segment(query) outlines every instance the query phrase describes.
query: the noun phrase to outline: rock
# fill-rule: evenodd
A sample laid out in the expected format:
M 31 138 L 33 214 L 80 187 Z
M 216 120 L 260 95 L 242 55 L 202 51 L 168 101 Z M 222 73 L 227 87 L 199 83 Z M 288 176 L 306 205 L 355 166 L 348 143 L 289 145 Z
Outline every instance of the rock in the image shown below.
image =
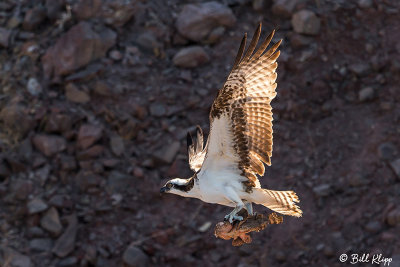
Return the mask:
M 38 198 L 35 198 L 33 199 L 27 203 L 27 207 L 28 211 L 29 214 L 33 214 L 38 213 L 44 211 L 48 208 L 48 206 L 42 199 Z
M 154 159 L 157 161 L 159 161 L 164 164 L 168 164 L 172 163 L 175 157 L 179 151 L 181 145 L 179 141 L 175 141 L 173 142 L 162 149 L 154 153 Z
M 134 177 L 141 178 L 145 177 L 144 176 L 144 172 L 142 168 L 136 166 L 136 167 L 133 168 L 133 172 L 132 172 Z
M 358 0 L 357 3 L 360 8 L 366 9 L 372 7 L 373 4 L 373 0 Z
M 128 247 L 124 252 L 122 257 L 125 264 L 129 266 L 136 267 L 143 267 L 148 266 L 149 262 L 149 258 L 142 250 L 135 246 L 135 245 L 132 244 L 128 246 Z
M 137 44 L 142 50 L 147 51 L 152 53 L 156 50 L 154 49 L 160 49 L 162 48 L 162 44 L 158 41 L 155 35 L 151 32 L 146 32 L 139 34 L 140 35 L 136 38 L 136 42 Z
M 374 90 L 372 87 L 366 87 L 360 90 L 358 95 L 359 97 L 359 101 L 362 102 L 368 101 L 373 99 L 375 95 Z
M 226 30 L 225 31 L 225 27 L 220 26 L 213 29 L 208 36 L 206 43 L 213 44 L 218 42 L 223 36 Z
M 68 83 L 65 87 L 65 95 L 68 100 L 72 102 L 84 104 L 82 103 L 86 103 L 90 101 L 90 97 L 85 91 L 79 90 L 77 86 L 76 85 L 72 83 Z
M 32 251 L 39 252 L 46 252 L 51 251 L 52 245 L 53 247 L 53 242 L 51 239 L 47 238 L 35 238 L 37 239 L 33 239 L 29 242 L 29 246 Z
M 76 170 L 77 166 L 77 164 L 75 158 L 71 156 L 61 156 L 61 169 L 67 171 L 71 171 Z
M 365 224 L 365 230 L 366 230 L 371 233 L 375 233 L 379 232 L 382 228 L 382 226 L 380 222 L 378 221 L 373 221 L 369 222 L 366 226 Z
M 253 0 L 252 5 L 253 9 L 256 11 L 262 11 L 265 5 L 265 0 Z
M 37 96 L 42 93 L 42 87 L 39 83 L 36 78 L 30 78 L 28 81 L 27 85 L 27 89 L 29 93 L 33 96 Z
M 61 224 L 58 212 L 56 208 L 52 207 L 43 215 L 40 221 L 40 224 L 42 228 L 57 236 L 61 233 L 62 229 L 62 224 Z
M 7 130 L 12 131 L 14 135 L 22 137 L 26 135 L 33 126 L 33 120 L 29 114 L 29 110 L 21 104 L 15 103 L 10 103 L 1 110 L 0 115 L 0 121 L 3 121 L 4 124 L 2 126 L 3 128 L 7 128 Z
M 60 18 L 65 2 L 65 0 L 46 0 L 45 6 L 47 14 L 46 12 L 46 14 L 48 18 L 52 20 L 56 20 Z
M 200 41 L 206 38 L 213 29 L 219 26 L 223 26 L 230 27 L 234 25 L 236 21 L 236 19 L 230 8 L 227 7 L 220 3 L 216 2 L 205 2 L 207 3 L 191 4 L 186 4 L 181 11 L 178 16 L 175 24 L 179 33 L 183 36 L 193 41 Z
M 67 195 L 55 195 L 51 197 L 48 203 L 53 206 L 59 208 L 70 208 L 74 205 L 73 203 Z
M 14 194 L 17 199 L 20 200 L 24 200 L 28 199 L 30 192 L 31 194 L 33 190 L 33 186 L 32 182 L 25 179 L 16 179 L 11 181 L 11 190 Z
M 391 226 L 395 226 L 400 225 L 400 209 L 394 209 L 387 214 L 386 219 L 387 223 Z
M 74 249 L 75 245 L 76 236 L 78 228 L 78 222 L 76 216 L 77 215 L 71 215 L 66 218 L 68 222 L 68 226 L 67 228 L 64 232 L 57 240 L 52 250 L 53 253 L 55 254 L 59 257 L 64 257 L 71 253 Z
M 398 179 L 400 179 L 400 158 L 397 159 L 390 162 L 390 165 L 395 174 L 396 174 Z
M 157 117 L 162 117 L 166 115 L 166 109 L 165 105 L 161 103 L 155 102 L 150 105 L 149 110 L 151 115 Z
M 314 12 L 307 10 L 300 10 L 294 14 L 291 21 L 294 31 L 298 33 L 312 35 L 316 35 L 319 33 L 320 29 L 320 19 L 316 16 Z
M 202 232 L 206 232 L 211 226 L 213 224 L 209 221 L 206 222 L 201 226 L 198 228 L 198 231 Z
M 1 47 L 7 48 L 9 46 L 9 42 L 11 34 L 11 31 L 5 28 L 1 27 L 0 28 L 0 47 L 3 46 Z
M 101 16 L 106 24 L 111 25 L 115 27 L 121 27 L 131 20 L 131 19 L 135 13 L 136 9 L 136 1 L 131 1 L 121 0 L 115 1 L 116 0 L 107 2 L 102 1 L 104 6 L 102 10 Z
M 295 33 L 293 33 L 290 37 L 290 44 L 291 44 L 293 48 L 299 48 L 301 47 L 310 45 L 313 41 L 313 39 L 314 38 L 310 37 Z
M 73 27 L 56 41 L 55 45 L 48 49 L 42 59 L 43 67 L 46 77 L 59 76 L 68 74 L 86 65 L 92 61 L 105 56 L 108 49 L 115 45 L 117 34 L 109 28 L 103 28 L 99 31 L 95 31 L 89 22 L 82 21 Z
M 77 158 L 79 161 L 86 160 L 99 157 L 103 152 L 104 151 L 104 147 L 100 145 L 95 145 L 85 150 L 80 152 L 77 154 Z
M 18 252 L 10 248 L 2 246 L 0 246 L 0 264 L 2 264 L 2 266 L 17 267 L 32 267 L 34 266 L 32 262 L 29 257 Z
M 112 192 L 121 192 L 127 189 L 132 182 L 133 180 L 131 176 L 120 172 L 118 171 L 111 171 L 108 177 L 108 183 L 107 181 L 108 186 Z
M 46 234 L 43 229 L 39 227 L 33 226 L 34 227 L 29 227 L 27 231 L 27 235 L 30 237 L 44 237 Z
M 331 190 L 330 191 L 331 187 L 329 184 L 323 184 L 316 186 L 313 188 L 313 192 L 319 197 L 324 197 L 329 195 Z
M 283 18 L 289 18 L 291 17 L 296 6 L 298 2 L 298 0 L 275 0 L 273 5 L 272 8 L 272 13 Z
M 112 59 L 116 61 L 120 61 L 123 57 L 122 53 L 120 51 L 116 50 L 112 50 L 111 52 L 110 50 L 109 57 Z
M 98 125 L 88 124 L 82 124 L 79 130 L 77 142 L 78 147 L 84 149 L 88 148 L 102 137 L 103 128 L 102 127 Z
M 94 87 L 94 92 L 102 96 L 110 96 L 114 93 L 111 88 L 106 82 L 98 81 L 97 81 Z
M 24 30 L 31 31 L 35 30 L 44 20 L 46 17 L 46 11 L 43 7 L 39 6 L 37 6 L 27 11 L 24 18 L 23 25 L 22 25 Z
M 101 9 L 102 4 L 102 0 L 80 0 L 73 6 L 72 10 L 73 12 L 76 16 L 78 20 L 86 20 L 90 18 L 98 16 Z
M 72 125 L 72 121 L 70 116 L 63 114 L 52 112 L 49 116 L 45 126 L 45 131 L 48 133 L 63 133 L 68 131 L 71 130 Z
M 37 150 L 38 150 L 46 156 L 50 157 L 54 155 L 59 152 L 63 151 L 66 147 L 66 141 L 63 137 L 55 135 L 36 134 L 33 138 L 33 143 Z
M 118 135 L 112 135 L 110 139 L 110 146 L 113 153 L 117 156 L 121 156 L 124 151 L 125 148 L 123 139 Z
M 72 256 L 61 260 L 58 264 L 57 266 L 61 267 L 76 266 L 77 266 L 78 260 L 76 257 Z
M 98 187 L 103 179 L 102 178 L 102 177 L 90 171 L 81 170 L 76 176 L 76 184 L 81 192 L 86 192 L 88 189 Z
M 380 158 L 384 160 L 389 160 L 393 159 L 396 154 L 397 156 L 397 149 L 395 145 L 391 142 L 387 142 L 379 145 L 377 151 Z
M 204 64 L 208 62 L 209 61 L 209 57 L 203 48 L 199 46 L 194 46 L 190 47 L 184 48 L 177 53 L 175 55 L 173 58 L 173 62 L 175 66 L 187 68 L 193 68 Z
M 365 76 L 368 72 L 370 68 L 369 64 L 367 63 L 356 63 L 349 65 L 348 69 L 357 75 L 360 76 Z
M 21 142 L 18 148 L 18 157 L 22 159 L 23 161 L 30 162 L 32 158 L 33 149 L 32 146 L 31 140 L 29 137 L 27 138 Z

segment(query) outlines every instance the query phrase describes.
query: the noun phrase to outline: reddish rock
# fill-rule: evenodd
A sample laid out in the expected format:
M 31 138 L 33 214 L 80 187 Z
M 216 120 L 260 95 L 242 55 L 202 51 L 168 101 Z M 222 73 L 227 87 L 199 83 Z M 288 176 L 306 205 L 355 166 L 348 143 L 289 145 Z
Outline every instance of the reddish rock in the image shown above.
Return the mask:
M 275 0 L 273 5 L 272 8 L 272 13 L 283 18 L 290 18 L 292 15 L 297 3 L 298 3 L 298 0 Z
M 33 185 L 31 181 L 28 181 L 24 179 L 15 179 L 17 180 L 12 180 L 11 185 L 11 190 L 14 194 L 15 196 L 18 200 L 24 200 L 28 199 L 30 193 L 31 194 L 33 190 Z
M 30 31 L 34 30 L 43 22 L 46 17 L 46 11 L 43 7 L 39 6 L 40 7 L 35 7 L 27 11 L 24 18 L 23 25 L 22 25 L 24 30 Z
M 192 68 L 205 64 L 209 61 L 209 57 L 203 48 L 199 46 L 195 46 L 191 47 L 188 47 L 181 50 L 174 56 L 173 61 L 174 65 L 179 66 L 177 67 Z
M 80 160 L 87 160 L 92 158 L 96 158 L 100 156 L 103 152 L 104 151 L 104 147 L 100 145 L 95 145 L 83 151 L 78 153 L 77 155 L 77 159 Z
M 223 26 L 230 27 L 234 25 L 236 21 L 236 18 L 232 12 L 231 9 L 220 3 L 216 2 L 206 2 L 208 3 L 190 4 L 186 4 L 183 8 L 178 17 L 176 21 L 176 26 L 180 34 L 185 37 L 193 41 L 199 41 L 205 39 L 210 33 L 213 29 L 219 26 Z
M 165 164 L 169 164 L 172 163 L 175 157 L 179 151 L 181 146 L 180 142 L 178 141 L 174 141 L 163 148 L 159 150 L 154 153 L 154 158 L 155 160 Z
M 291 21 L 293 28 L 295 32 L 303 34 L 316 35 L 319 33 L 321 24 L 319 19 L 315 14 L 315 13 L 309 10 L 300 10 L 294 14 Z
M 59 152 L 63 151 L 66 147 L 66 142 L 64 138 L 59 136 L 53 135 L 38 134 L 33 137 L 33 143 L 36 148 L 46 156 L 50 157 Z
M 49 133 L 62 133 L 70 130 L 72 126 L 72 122 L 71 117 L 68 116 L 64 114 L 56 113 L 52 112 L 54 113 L 51 113 L 46 123 L 45 127 L 45 131 Z
M 59 38 L 54 45 L 48 49 L 42 59 L 43 67 L 46 77 L 65 75 L 70 73 L 77 69 L 82 67 L 95 60 L 105 56 L 108 49 L 112 47 L 115 44 L 117 35 L 112 29 L 104 28 L 99 31 L 94 31 L 91 24 L 87 22 L 80 22 Z
M 65 88 L 65 92 L 66 98 L 72 102 L 84 104 L 82 103 L 86 103 L 90 101 L 90 97 L 87 93 L 83 91 L 78 89 L 78 88 L 75 84 L 71 83 L 68 83 Z
M 78 20 L 85 20 L 94 17 L 95 17 L 100 14 L 99 13 L 101 9 L 102 4 L 102 0 L 80 0 L 72 7 L 73 13 L 74 13 Z
M 10 103 L 1 110 L 0 115 L 0 119 L 3 123 L 3 127 L 13 131 L 14 135 L 18 136 L 25 136 L 32 127 L 33 125 L 33 121 L 31 117 L 28 112 L 30 111 L 26 107 L 21 104 L 17 103 Z
M 57 236 L 61 233 L 62 229 L 62 227 L 57 209 L 53 207 L 52 207 L 44 214 L 40 221 L 40 224 L 42 228 Z
M 102 137 L 103 128 L 101 126 L 97 125 L 87 124 L 83 124 L 80 128 L 79 130 L 77 143 L 79 148 L 85 149 L 87 148 L 93 144 Z

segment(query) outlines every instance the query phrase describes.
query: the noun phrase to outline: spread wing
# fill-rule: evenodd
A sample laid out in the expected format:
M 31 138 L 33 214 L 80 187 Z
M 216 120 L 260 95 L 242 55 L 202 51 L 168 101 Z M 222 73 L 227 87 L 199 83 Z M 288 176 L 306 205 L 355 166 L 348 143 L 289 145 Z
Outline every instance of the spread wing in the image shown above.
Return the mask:
M 190 169 L 194 171 L 194 172 L 198 172 L 200 170 L 204 160 L 206 150 L 203 148 L 204 144 L 203 143 L 203 132 L 199 125 L 196 128 L 196 137 L 195 142 L 193 139 L 190 133 L 187 134 L 187 146 L 188 150 L 189 162 Z
M 273 140 L 272 139 L 272 110 L 270 102 L 276 95 L 276 72 L 277 64 L 276 60 L 281 52 L 276 51 L 281 41 L 273 45 L 269 50 L 265 51 L 273 36 L 274 30 L 261 44 L 255 52 L 261 31 L 261 23 L 260 23 L 245 54 L 246 34 L 242 41 L 231 72 L 228 77 L 222 89 L 220 89 L 211 109 L 210 116 L 210 132 L 205 160 L 203 166 L 209 168 L 237 168 L 241 175 L 245 177 L 244 182 L 247 186 L 254 187 L 258 182 L 256 174 L 263 175 L 265 170 L 264 163 L 270 166 L 271 162 Z

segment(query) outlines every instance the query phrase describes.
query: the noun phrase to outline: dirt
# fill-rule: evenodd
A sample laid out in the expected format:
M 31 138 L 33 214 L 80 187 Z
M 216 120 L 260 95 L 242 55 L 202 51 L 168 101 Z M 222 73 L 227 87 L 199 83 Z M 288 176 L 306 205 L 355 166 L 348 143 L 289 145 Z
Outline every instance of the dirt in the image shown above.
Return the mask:
M 0 265 L 7 266 L 343 266 L 338 257 L 343 253 L 378 254 L 399 261 L 400 197 L 400 44 L 399 2 L 393 1 L 268 1 L 227 0 L 212 6 L 231 18 L 227 25 L 200 12 L 201 18 L 188 18 L 205 27 L 190 40 L 178 31 L 177 18 L 188 2 L 170 1 L 47 0 L 21 1 L 5 0 L 0 4 Z M 230 212 L 230 208 L 170 195 L 161 197 L 158 190 L 169 177 L 190 177 L 186 151 L 186 134 L 200 124 L 206 135 L 209 129 L 208 115 L 211 104 L 229 71 L 244 33 L 252 34 L 259 21 L 263 22 L 262 37 L 276 28 L 274 42 L 283 39 L 279 61 L 277 97 L 272 103 L 274 115 L 274 149 L 271 166 L 260 180 L 263 187 L 275 190 L 294 190 L 300 198 L 303 218 L 284 217 L 284 222 L 252 235 L 252 243 L 236 248 L 228 241 L 215 238 L 212 227 Z M 311 11 L 297 17 L 310 31 L 295 29 L 290 22 L 295 13 L 305 9 Z M 180 60 L 176 66 L 173 59 L 183 49 L 200 62 Z M 257 212 L 267 214 L 266 208 L 255 206 Z

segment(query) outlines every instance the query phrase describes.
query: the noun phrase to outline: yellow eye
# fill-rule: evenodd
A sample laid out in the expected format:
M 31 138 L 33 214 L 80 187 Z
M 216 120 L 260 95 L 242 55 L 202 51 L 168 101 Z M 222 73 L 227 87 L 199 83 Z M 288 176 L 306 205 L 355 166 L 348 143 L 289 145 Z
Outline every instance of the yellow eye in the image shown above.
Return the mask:
M 169 189 L 172 187 L 172 183 L 169 183 L 165 186 Z

